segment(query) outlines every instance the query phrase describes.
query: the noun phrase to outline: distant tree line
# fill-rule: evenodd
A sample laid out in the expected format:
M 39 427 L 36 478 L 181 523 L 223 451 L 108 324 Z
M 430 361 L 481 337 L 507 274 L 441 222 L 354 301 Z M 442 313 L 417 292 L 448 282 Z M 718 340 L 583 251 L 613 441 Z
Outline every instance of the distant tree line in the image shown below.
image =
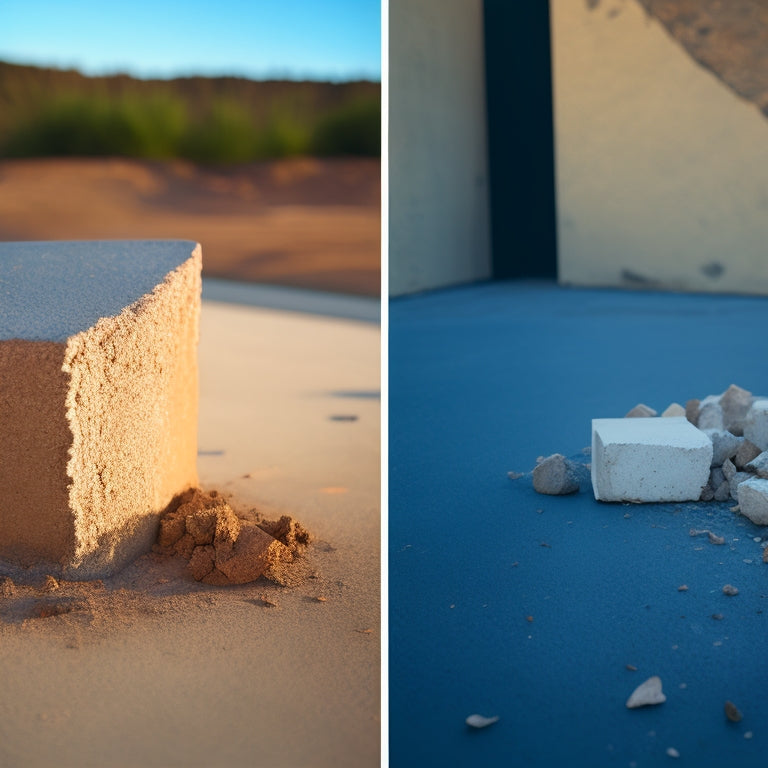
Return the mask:
M 380 83 L 365 81 L 334 83 L 310 81 L 255 81 L 233 77 L 211 78 L 196 77 L 167 80 L 140 80 L 124 75 L 88 78 L 77 72 L 0 63 L 0 157 L 10 158 L 52 156 L 119 156 L 152 159 L 181 158 L 203 163 L 240 163 L 298 155 L 329 156 L 378 156 L 380 152 Z

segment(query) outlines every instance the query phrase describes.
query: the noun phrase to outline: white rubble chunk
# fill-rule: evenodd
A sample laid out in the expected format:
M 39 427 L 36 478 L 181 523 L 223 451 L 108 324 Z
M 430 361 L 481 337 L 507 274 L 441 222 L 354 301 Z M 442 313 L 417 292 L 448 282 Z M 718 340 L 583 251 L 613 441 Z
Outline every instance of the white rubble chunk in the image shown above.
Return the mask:
M 592 462 L 591 473 L 594 496 L 597 500 L 606 501 L 657 502 L 698 500 L 708 480 L 713 452 L 712 441 L 683 416 L 660 419 L 592 419 Z
M 768 451 L 764 451 L 745 465 L 745 469 L 756 474 L 762 478 L 768 478 Z
M 635 689 L 626 702 L 626 708 L 636 708 L 655 705 L 666 702 L 666 698 L 662 689 L 662 682 L 659 676 L 654 676 L 649 678 Z
M 724 425 L 723 410 L 720 404 L 720 395 L 709 395 L 700 402 L 697 424 L 698 428 L 702 430 L 707 429 L 723 429 Z
M 743 435 L 744 425 L 744 421 L 753 401 L 752 393 L 732 383 L 728 389 L 724 392 L 720 398 L 720 403 L 723 413 L 724 428 L 738 436 Z
M 673 402 L 662 412 L 661 417 L 682 417 L 686 416 L 686 409 L 681 405 L 679 403 Z
M 724 429 L 701 429 L 713 443 L 713 450 L 712 467 L 722 466 L 726 459 L 732 459 L 736 454 L 739 448 L 744 441 L 744 437 L 739 437 Z
M 685 409 L 685 413 L 686 417 L 694 426 L 698 426 L 698 421 L 700 405 L 700 399 L 691 399 L 686 402 Z
M 738 450 L 736 454 L 733 458 L 733 462 L 737 469 L 743 470 L 747 464 L 751 462 L 760 455 L 761 451 L 758 447 L 745 438 Z
M 714 500 L 719 502 L 723 502 L 727 501 L 730 497 L 730 484 L 728 480 L 723 480 L 719 486 L 715 489 L 714 496 Z
M 657 411 L 650 407 L 642 403 L 639 403 L 628 412 L 625 414 L 625 418 L 648 418 L 657 416 Z
M 754 402 L 747 414 L 744 425 L 744 436 L 763 451 L 768 450 L 768 399 L 759 399 Z
M 533 471 L 533 481 L 534 489 L 539 493 L 550 495 L 565 495 L 579 491 L 579 478 L 575 464 L 560 454 L 554 454 L 540 461 Z
M 757 525 L 768 525 L 768 479 L 751 477 L 738 485 L 738 500 L 740 512 Z
M 749 480 L 754 478 L 753 474 L 746 472 L 736 472 L 729 478 L 729 487 L 730 497 L 734 500 L 738 500 L 738 489 L 740 485 Z

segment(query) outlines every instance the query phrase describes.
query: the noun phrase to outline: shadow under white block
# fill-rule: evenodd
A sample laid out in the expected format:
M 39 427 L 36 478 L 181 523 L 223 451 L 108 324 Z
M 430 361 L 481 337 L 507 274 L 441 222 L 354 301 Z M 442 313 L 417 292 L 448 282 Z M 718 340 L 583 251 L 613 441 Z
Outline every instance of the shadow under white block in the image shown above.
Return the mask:
M 200 303 L 201 246 L 189 241 L 92 241 L 0 243 L 0 494 L 0 557 L 26 567 L 43 564 L 52 572 L 79 578 L 96 578 L 113 573 L 152 546 L 160 513 L 175 494 L 197 483 L 197 351 Z
M 712 441 L 683 417 L 616 419 L 593 419 L 592 424 L 592 482 L 595 498 L 602 501 L 667 502 L 698 500 L 708 479 L 713 452 Z

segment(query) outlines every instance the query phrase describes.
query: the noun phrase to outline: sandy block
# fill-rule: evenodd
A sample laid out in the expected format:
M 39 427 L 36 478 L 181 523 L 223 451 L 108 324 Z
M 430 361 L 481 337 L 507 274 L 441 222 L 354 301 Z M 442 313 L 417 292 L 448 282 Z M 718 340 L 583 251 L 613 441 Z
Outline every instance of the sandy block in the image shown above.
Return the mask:
M 637 419 L 593 419 L 592 424 L 592 482 L 595 498 L 602 501 L 656 502 L 698 500 L 708 480 L 713 450 L 712 443 L 706 435 L 695 427 L 684 417 Z
M 754 523 L 760 525 L 768 525 L 768 480 L 754 477 L 738 484 L 738 494 L 739 511 Z
M 188 241 L 101 241 L 91 242 L 0 243 L 0 554 L 1 558 L 26 567 L 42 564 L 67 577 L 98 578 L 116 571 L 153 545 L 160 513 L 175 494 L 197 484 L 197 352 L 201 281 L 201 248 Z

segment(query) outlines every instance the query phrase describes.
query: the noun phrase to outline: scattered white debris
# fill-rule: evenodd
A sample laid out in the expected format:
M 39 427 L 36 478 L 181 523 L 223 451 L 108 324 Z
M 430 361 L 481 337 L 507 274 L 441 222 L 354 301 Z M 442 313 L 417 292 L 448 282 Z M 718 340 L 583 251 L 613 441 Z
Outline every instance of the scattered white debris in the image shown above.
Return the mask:
M 507 474 L 509 478 L 509 479 L 514 480 L 524 477 L 525 473 L 518 472 L 514 471 L 509 471 Z
M 740 722 L 742 719 L 742 714 L 733 702 L 727 700 L 724 704 L 724 710 L 726 718 L 731 722 Z
M 569 460 L 560 454 L 554 454 L 540 461 L 533 471 L 533 487 L 539 493 L 550 495 L 565 495 L 579 491 L 579 484 L 578 469 L 575 463 Z
M 724 427 L 735 435 L 739 436 L 744 434 L 745 419 L 753 401 L 752 393 L 732 383 L 727 390 L 720 396 L 719 401 L 722 410 Z
M 751 442 L 762 450 L 768 450 L 768 399 L 758 399 L 753 402 L 746 416 L 744 423 L 744 436 Z
M 662 691 L 662 682 L 659 676 L 652 676 L 636 688 L 626 702 L 626 708 L 638 708 L 644 706 L 654 705 L 662 703 L 666 701 L 666 697 Z
M 739 437 L 724 429 L 704 429 L 703 431 L 713 443 L 713 454 L 711 464 L 712 467 L 721 467 L 726 459 L 733 459 L 744 441 L 744 437 Z
M 751 731 L 747 731 L 744 733 L 744 737 L 745 739 L 749 739 L 753 738 L 753 732 Z
M 768 451 L 763 451 L 756 456 L 746 464 L 744 468 L 749 471 L 756 473 L 760 478 L 768 478 Z
M 624 418 L 648 418 L 657 416 L 657 411 L 642 403 L 639 403 L 628 412 L 627 413 Z
M 757 459 L 761 454 L 760 448 L 756 446 L 744 437 L 744 442 L 742 443 L 733 459 L 735 466 L 739 469 L 743 469 L 750 463 Z M 766 460 L 768 460 L 768 453 L 766 456 Z M 751 469 L 750 469 L 750 471 L 756 471 Z
M 689 534 L 692 538 L 701 535 L 707 535 L 710 543 L 717 545 L 722 545 L 726 543 L 724 537 L 718 536 L 708 529 L 696 530 L 698 529 L 690 529 Z
M 472 714 L 466 718 L 466 724 L 473 728 L 484 728 L 495 723 L 500 719 L 499 716 L 487 717 L 477 714 Z
M 724 429 L 723 409 L 719 402 L 720 396 L 710 395 L 701 400 L 699 408 L 697 425 L 700 430 L 709 429 Z
M 668 747 L 666 751 L 666 753 L 669 757 L 674 758 L 678 758 L 680 757 L 680 753 L 673 747 Z
M 729 584 L 725 584 L 722 589 L 723 594 L 730 596 L 734 596 L 738 594 L 740 590 L 734 586 Z
M 739 505 L 741 513 L 757 525 L 768 525 L 768 480 L 758 477 L 748 476 L 747 480 L 739 484 L 737 492 Z

